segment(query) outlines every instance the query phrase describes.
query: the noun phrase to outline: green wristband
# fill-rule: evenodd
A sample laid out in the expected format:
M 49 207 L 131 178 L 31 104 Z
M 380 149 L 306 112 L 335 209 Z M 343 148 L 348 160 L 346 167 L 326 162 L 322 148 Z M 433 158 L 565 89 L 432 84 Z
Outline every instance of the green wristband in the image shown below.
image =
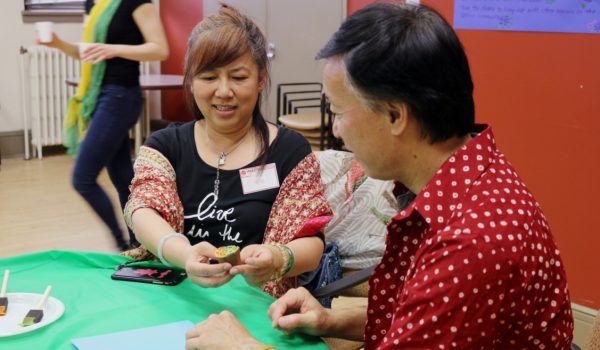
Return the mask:
M 294 255 L 291 249 L 286 245 L 280 245 L 280 247 L 284 249 L 287 253 L 289 257 L 287 265 L 283 271 L 281 272 L 281 276 L 283 276 L 287 274 L 292 268 L 295 260 Z

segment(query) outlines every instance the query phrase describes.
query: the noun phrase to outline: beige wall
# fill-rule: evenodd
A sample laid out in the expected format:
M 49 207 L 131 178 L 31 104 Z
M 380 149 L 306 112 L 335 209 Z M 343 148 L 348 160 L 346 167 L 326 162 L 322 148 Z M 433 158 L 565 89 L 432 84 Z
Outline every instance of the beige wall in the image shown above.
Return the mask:
M 0 134 L 8 132 L 23 131 L 22 103 L 21 98 L 20 57 L 19 50 L 21 46 L 27 47 L 35 44 L 33 23 L 25 23 L 21 14 L 24 5 L 22 0 L 1 0 L 0 6 Z M 78 23 L 68 22 L 55 23 L 55 32 L 65 40 L 75 42 L 80 41 L 82 30 L 81 18 L 75 16 L 74 20 Z M 150 113 L 152 118 L 157 118 L 160 114 L 160 92 L 150 92 Z M 160 73 L 160 65 L 155 62 L 151 62 L 150 73 Z M 36 20 L 54 20 L 51 18 L 40 18 Z M 63 18 L 56 21 L 64 21 Z
M 36 44 L 33 38 L 34 28 L 33 23 L 24 23 L 21 13 L 23 9 L 23 1 L 19 0 L 0 1 L 0 4 L 0 83 L 0 133 L 5 132 L 23 130 L 22 104 L 21 99 L 20 60 L 19 47 L 25 47 Z M 70 41 L 78 41 L 81 34 L 82 23 L 57 23 L 55 31 L 63 38 Z

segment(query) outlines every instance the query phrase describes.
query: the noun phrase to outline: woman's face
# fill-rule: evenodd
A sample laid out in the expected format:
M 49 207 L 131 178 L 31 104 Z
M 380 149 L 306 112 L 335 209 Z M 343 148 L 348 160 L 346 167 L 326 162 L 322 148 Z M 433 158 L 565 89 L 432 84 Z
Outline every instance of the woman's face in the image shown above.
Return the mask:
M 231 63 L 211 70 L 203 71 L 194 77 L 191 88 L 195 102 L 209 125 L 224 132 L 234 132 L 249 124 L 252 117 L 252 113 L 257 102 L 259 94 L 263 88 L 265 79 L 264 74 L 260 74 L 256 63 L 250 53 L 246 53 Z

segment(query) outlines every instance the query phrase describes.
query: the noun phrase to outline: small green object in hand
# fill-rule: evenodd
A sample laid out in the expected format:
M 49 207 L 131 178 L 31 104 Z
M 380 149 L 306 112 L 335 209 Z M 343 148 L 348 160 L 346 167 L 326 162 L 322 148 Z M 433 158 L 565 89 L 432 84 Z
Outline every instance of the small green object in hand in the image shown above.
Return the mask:
M 228 262 L 232 264 L 232 265 L 236 265 L 240 258 L 240 246 L 230 245 L 217 248 L 214 254 L 215 258 L 222 262 Z

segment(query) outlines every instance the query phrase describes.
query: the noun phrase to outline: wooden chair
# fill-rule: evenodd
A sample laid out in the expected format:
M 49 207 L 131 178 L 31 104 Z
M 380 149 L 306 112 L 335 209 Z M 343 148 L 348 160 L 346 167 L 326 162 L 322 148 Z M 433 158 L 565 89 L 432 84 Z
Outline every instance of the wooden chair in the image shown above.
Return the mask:
M 325 100 L 322 91 L 322 84 L 318 82 L 300 82 L 296 83 L 286 83 L 278 84 L 277 89 L 277 122 L 302 134 L 309 142 L 314 149 L 324 150 L 329 145 L 330 131 L 329 123 L 331 118 L 325 118 L 326 112 L 324 105 Z

